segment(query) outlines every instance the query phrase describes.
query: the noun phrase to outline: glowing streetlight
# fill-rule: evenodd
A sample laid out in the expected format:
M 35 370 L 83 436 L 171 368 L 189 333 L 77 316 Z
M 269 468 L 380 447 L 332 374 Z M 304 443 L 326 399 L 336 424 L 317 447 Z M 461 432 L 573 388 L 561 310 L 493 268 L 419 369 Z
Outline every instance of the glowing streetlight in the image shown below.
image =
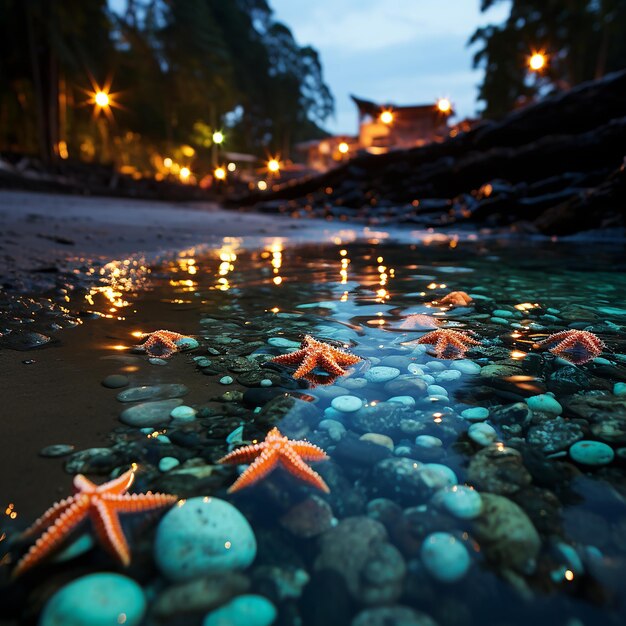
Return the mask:
M 181 181 L 186 182 L 190 177 L 191 173 L 189 168 L 187 167 L 182 167 L 180 170 L 179 176 L 181 180 Z
M 452 106 L 450 100 L 447 98 L 441 98 L 437 100 L 437 107 L 438 111 L 445 114 L 449 114 L 452 110 Z
M 97 106 L 101 108 L 104 108 L 109 106 L 110 103 L 109 94 L 103 91 L 97 91 L 94 95 L 94 101 Z
M 547 56 L 542 52 L 535 52 L 529 57 L 528 64 L 531 71 L 538 72 L 544 69 L 547 63 Z
M 223 143 L 224 139 L 224 134 L 220 131 L 215 131 L 212 135 L 212 139 L 214 144 L 219 144 Z
M 342 154 L 347 154 L 349 151 L 349 145 L 345 142 L 341 142 L 338 146 L 338 151 Z
M 394 116 L 391 110 L 385 110 L 383 111 L 382 111 L 379 118 L 382 123 L 386 124 L 390 124 L 393 122 Z
M 275 158 L 270 158 L 267 163 L 267 167 L 268 171 L 272 174 L 277 174 L 280 170 L 280 164 L 279 160 Z
M 226 170 L 225 168 L 220 166 L 220 167 L 215 168 L 214 173 L 214 175 L 216 179 L 221 181 L 225 180 L 226 176 Z

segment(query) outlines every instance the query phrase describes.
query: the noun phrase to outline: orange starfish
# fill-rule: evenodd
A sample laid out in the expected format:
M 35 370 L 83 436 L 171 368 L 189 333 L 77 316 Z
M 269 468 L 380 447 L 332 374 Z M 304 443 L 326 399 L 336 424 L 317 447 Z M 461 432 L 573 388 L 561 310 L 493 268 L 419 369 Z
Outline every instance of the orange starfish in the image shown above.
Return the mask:
M 471 345 L 479 345 L 481 343 L 469 335 L 470 330 L 466 332 L 447 329 L 441 329 L 430 332 L 416 340 L 407 342 L 403 345 L 420 344 L 427 344 L 434 345 L 434 352 L 439 359 L 450 359 L 463 358 L 466 352 Z
M 13 577 L 21 575 L 47 556 L 57 548 L 80 523 L 89 518 L 98 540 L 113 556 L 125 566 L 130 564 L 130 549 L 124 536 L 118 516 L 121 513 L 134 513 L 156 509 L 173 504 L 177 500 L 176 496 L 158 493 L 134 494 L 126 493 L 134 480 L 134 468 L 115 479 L 98 486 L 80 474 L 74 477 L 75 495 L 55 503 L 23 534 L 27 536 L 41 534 L 36 542 L 18 563 L 13 572 Z
M 437 304 L 443 305 L 447 304 L 455 306 L 466 306 L 472 302 L 472 298 L 465 292 L 461 291 L 454 291 L 449 293 L 439 300 L 438 299 Z
M 300 364 L 292 376 L 296 379 L 304 377 L 318 367 L 335 376 L 345 375 L 346 371 L 341 366 L 357 364 L 361 358 L 334 347 L 330 344 L 319 341 L 307 334 L 301 344 L 301 348 L 294 352 L 275 357 L 270 361 L 281 364 Z
M 588 331 L 574 330 L 568 330 L 552 334 L 544 340 L 537 344 L 541 346 L 548 346 L 556 343 L 549 351 L 577 365 L 583 364 L 599 356 L 606 347 L 605 343 L 593 333 Z
M 409 314 L 403 321 L 399 328 L 402 329 L 413 330 L 418 329 L 433 329 L 438 328 L 440 322 L 436 319 L 426 314 Z
M 149 337 L 141 346 L 150 357 L 158 357 L 166 359 L 170 357 L 179 350 L 179 346 L 175 343 L 187 336 L 175 332 L 164 330 L 159 330 L 149 333 L 143 333 L 139 336 L 142 338 Z
M 243 447 L 233 451 L 222 458 L 217 462 L 235 464 L 252 463 L 239 477 L 227 492 L 231 493 L 251 485 L 262 479 L 280 464 L 293 475 L 325 492 L 330 492 L 329 488 L 320 475 L 308 466 L 304 461 L 321 461 L 329 459 L 326 453 L 318 446 L 302 440 L 291 440 L 281 434 L 277 427 L 273 427 L 268 433 L 263 442 Z

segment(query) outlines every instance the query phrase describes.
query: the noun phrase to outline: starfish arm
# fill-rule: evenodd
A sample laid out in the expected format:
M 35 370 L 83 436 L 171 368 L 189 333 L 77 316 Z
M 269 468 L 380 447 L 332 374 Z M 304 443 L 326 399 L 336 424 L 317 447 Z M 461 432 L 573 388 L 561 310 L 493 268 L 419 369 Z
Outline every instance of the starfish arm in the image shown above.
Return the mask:
M 573 331 L 571 329 L 566 331 L 561 331 L 550 335 L 546 338 L 538 343 L 538 345 L 549 345 L 554 344 L 568 338 L 572 335 Z
M 278 462 L 278 455 L 273 451 L 264 450 L 262 454 L 242 473 L 232 486 L 228 490 L 229 494 L 249 486 L 255 483 L 263 478 L 273 470 Z
M 353 365 L 360 362 L 362 360 L 361 357 L 340 351 L 339 355 L 335 355 L 335 359 L 338 364 L 343 365 Z
M 218 460 L 217 463 L 224 464 L 242 464 L 251 463 L 263 450 L 265 446 L 262 444 L 258 444 L 248 445 L 234 450 Z
M 18 563 L 12 573 L 12 578 L 19 576 L 39 562 L 51 553 L 85 518 L 89 504 L 89 498 L 72 498 L 73 502 L 69 507 L 65 508 L 50 527 L 41 535 L 23 558 Z
M 304 441 L 293 441 L 290 445 L 297 455 L 306 461 L 321 461 L 328 460 L 328 455 L 319 447 L 311 443 Z
M 130 469 L 122 474 L 118 477 L 108 482 L 96 487 L 96 492 L 102 494 L 104 493 L 109 494 L 122 494 L 126 492 L 134 482 L 135 477 L 135 473 L 134 469 Z
M 421 337 L 416 340 L 416 344 L 436 344 L 441 336 L 440 331 L 434 331 L 427 333 Z
M 296 351 L 273 357 L 270 361 L 276 363 L 286 365 L 291 365 L 300 363 L 304 359 L 306 355 L 306 351 L 301 349 Z
M 154 510 L 173 505 L 178 499 L 176 495 L 148 492 L 143 494 L 103 495 L 102 500 L 115 509 L 119 513 L 135 513 Z
M 125 566 L 130 565 L 130 550 L 122 529 L 118 514 L 117 507 L 112 505 L 112 502 L 100 499 L 91 507 L 90 516 L 95 533 L 101 545 L 116 559 Z
M 74 488 L 76 492 L 85 493 L 94 493 L 97 489 L 98 486 L 87 478 L 87 477 L 81 474 L 74 475 L 73 484 Z
M 338 376 L 342 376 L 346 374 L 346 372 L 343 368 L 339 366 L 335 360 L 331 356 L 326 354 L 321 354 L 319 360 L 319 365 L 326 371 L 330 373 Z
M 49 527 L 74 503 L 75 499 L 74 497 L 69 497 L 54 504 L 40 517 L 29 527 L 22 533 L 22 537 L 37 535 Z
M 293 376 L 294 379 L 300 378 L 312 371 L 316 366 L 320 355 L 316 352 L 309 352 L 298 368 L 294 373 Z
M 320 375 L 312 373 L 302 375 L 301 379 L 307 381 L 311 386 L 313 388 L 319 385 L 324 386 L 332 384 L 338 379 L 337 375 L 330 374 L 328 375 Z
M 298 456 L 294 450 L 288 449 L 281 455 L 280 460 L 285 469 L 294 476 L 303 481 L 329 494 L 330 489 L 321 476 L 310 467 Z

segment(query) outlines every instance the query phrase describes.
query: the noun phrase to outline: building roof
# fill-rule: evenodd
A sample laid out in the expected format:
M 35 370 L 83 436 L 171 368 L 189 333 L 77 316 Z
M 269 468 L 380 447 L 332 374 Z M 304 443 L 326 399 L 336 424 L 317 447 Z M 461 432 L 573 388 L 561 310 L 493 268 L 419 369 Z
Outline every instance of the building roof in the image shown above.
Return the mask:
M 358 108 L 361 115 L 369 115 L 375 118 L 379 117 L 382 111 L 389 110 L 404 117 L 420 116 L 429 113 L 437 112 L 437 103 L 416 105 L 400 106 L 389 104 L 378 104 L 374 102 L 362 99 L 352 95 L 350 96 Z

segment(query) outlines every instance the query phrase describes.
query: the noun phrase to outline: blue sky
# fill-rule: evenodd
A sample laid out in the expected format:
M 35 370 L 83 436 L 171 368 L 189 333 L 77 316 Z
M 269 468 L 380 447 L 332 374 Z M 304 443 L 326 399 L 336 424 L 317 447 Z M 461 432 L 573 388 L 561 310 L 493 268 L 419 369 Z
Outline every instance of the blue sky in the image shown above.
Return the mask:
M 481 71 L 471 69 L 473 52 L 465 44 L 478 26 L 491 22 L 500 23 L 508 16 L 510 4 L 504 0 L 482 15 L 479 9 L 480 0 L 269 0 L 276 19 L 288 25 L 300 45 L 312 45 L 320 54 L 325 79 L 335 97 L 336 115 L 324 125 L 332 132 L 354 134 L 357 129 L 356 107 L 348 97 L 351 93 L 366 99 L 399 104 L 417 104 L 433 102 L 439 97 L 449 97 L 453 103 L 459 118 L 473 115 L 477 108 L 477 87 L 481 79 Z

